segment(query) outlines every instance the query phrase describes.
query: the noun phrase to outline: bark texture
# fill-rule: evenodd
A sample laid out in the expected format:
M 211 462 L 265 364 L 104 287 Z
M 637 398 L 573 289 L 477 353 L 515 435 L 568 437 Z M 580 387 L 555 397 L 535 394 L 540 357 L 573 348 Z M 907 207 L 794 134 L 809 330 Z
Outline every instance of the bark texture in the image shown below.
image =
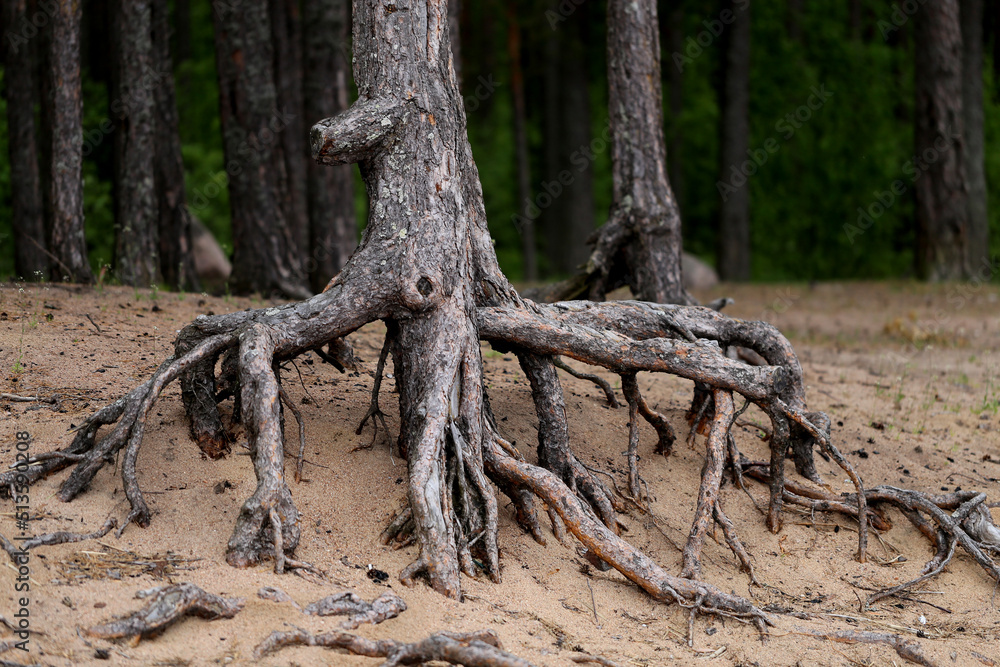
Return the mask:
M 969 233 L 968 250 L 970 275 L 975 276 L 989 266 L 990 256 L 988 202 L 984 158 L 985 143 L 984 128 L 983 86 L 984 67 L 983 54 L 984 13 L 983 0 L 961 0 L 960 5 L 963 49 L 962 66 L 962 96 L 965 131 L 965 163 L 968 186 Z
M 750 279 L 750 210 L 749 185 L 744 177 L 738 186 L 733 182 L 735 173 L 743 176 L 740 170 L 747 157 L 749 142 L 750 11 L 750 4 L 743 9 L 729 1 L 727 9 L 733 13 L 735 18 L 724 34 L 725 53 L 721 110 L 720 182 L 734 186 L 736 190 L 724 189 L 720 209 L 717 268 L 720 278 L 727 281 L 745 281 Z M 797 8 L 789 7 L 789 20 L 797 16 Z
M 153 69 L 159 79 L 154 91 L 155 154 L 154 172 L 158 214 L 157 228 L 159 243 L 159 265 L 162 278 L 169 285 L 179 290 L 200 291 L 200 283 L 194 267 L 191 213 L 187 207 L 183 160 L 181 149 L 172 62 L 170 50 L 170 29 L 168 0 L 152 0 Z M 180 18 L 181 3 L 177 3 L 177 13 Z M 178 43 L 182 31 L 178 28 Z
M 231 208 L 234 246 L 232 288 L 235 293 L 281 294 L 293 297 L 304 297 L 309 293 L 297 246 L 282 205 L 285 199 L 286 168 L 281 134 L 288 130 L 292 118 L 278 108 L 274 78 L 271 24 L 267 0 L 248 0 L 237 5 L 213 3 L 216 56 L 220 93 L 220 107 Z
M 334 116 L 348 107 L 349 86 L 348 0 L 316 0 L 305 3 L 303 10 L 304 34 L 304 115 L 306 123 L 310 125 L 321 119 Z M 346 263 L 357 244 L 357 226 L 354 205 L 354 185 L 353 168 L 348 165 L 325 167 L 314 163 L 310 157 L 307 172 L 307 198 L 309 222 L 309 253 L 306 266 L 313 291 L 319 291 Z
M 916 272 L 923 279 L 932 281 L 961 280 L 969 277 L 969 211 L 967 188 L 962 80 L 962 41 L 958 0 L 937 0 L 925 4 L 915 16 L 917 50 L 915 68 L 915 154 L 926 168 L 915 184 L 916 208 Z
M 113 0 L 110 11 L 113 58 L 111 97 L 111 113 L 114 118 L 115 274 L 123 284 L 146 288 L 160 282 L 160 275 L 157 196 L 155 189 L 154 157 L 156 149 L 154 142 L 155 134 L 154 92 L 161 74 L 153 69 L 154 58 L 152 34 L 152 2 L 148 0 Z
M 48 94 L 43 96 L 43 118 L 48 127 L 43 134 L 50 142 L 46 148 L 48 172 L 44 180 L 49 195 L 42 198 L 46 205 L 46 226 L 49 250 L 51 254 L 50 274 L 53 279 L 87 283 L 94 280 L 88 260 L 84 231 L 82 165 L 82 112 L 80 36 L 82 15 L 82 3 L 69 0 L 58 0 L 47 34 L 48 60 L 46 89 Z
M 35 42 L 27 39 L 15 39 L 16 26 L 21 26 L 30 13 L 28 0 L 9 0 L 4 3 L 2 20 L 11 32 L 5 34 L 0 50 L 4 53 L 11 189 L 11 218 L 13 233 L 15 272 L 24 280 L 47 280 L 49 259 L 45 252 L 45 236 L 35 121 L 35 105 L 38 100 L 38 87 L 35 78 Z

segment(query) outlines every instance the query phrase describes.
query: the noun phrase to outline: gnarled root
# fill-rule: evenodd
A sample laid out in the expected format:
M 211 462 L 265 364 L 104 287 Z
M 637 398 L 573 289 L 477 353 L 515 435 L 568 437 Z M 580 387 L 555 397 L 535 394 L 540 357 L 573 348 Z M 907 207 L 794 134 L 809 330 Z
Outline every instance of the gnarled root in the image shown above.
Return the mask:
M 552 472 L 513 458 L 507 455 L 496 441 L 486 440 L 484 444 L 485 463 L 492 478 L 527 487 L 559 515 L 567 529 L 593 554 L 616 569 L 655 599 L 667 603 L 677 603 L 694 611 L 736 618 L 754 623 L 761 630 L 771 619 L 745 599 L 725 593 L 709 584 L 669 575 L 647 556 L 633 547 L 594 517 L 588 506 L 583 504 Z
M 244 607 L 244 600 L 239 598 L 224 598 L 208 593 L 192 583 L 182 583 L 138 592 L 137 597 L 150 597 L 150 601 L 140 609 L 123 618 L 86 629 L 85 633 L 90 636 L 104 639 L 141 638 L 156 634 L 185 615 L 194 615 L 209 619 L 224 618 L 232 618 Z
M 493 631 L 485 630 L 472 633 L 457 633 L 443 632 L 437 633 L 420 642 L 409 644 L 388 640 L 371 640 L 343 632 L 332 632 L 314 635 L 302 629 L 282 632 L 276 630 L 255 648 L 254 656 L 257 660 L 286 646 L 315 646 L 344 650 L 355 655 L 386 658 L 381 667 L 401 665 L 416 665 L 437 661 L 468 667 L 531 667 L 531 663 L 503 651 L 498 637 Z

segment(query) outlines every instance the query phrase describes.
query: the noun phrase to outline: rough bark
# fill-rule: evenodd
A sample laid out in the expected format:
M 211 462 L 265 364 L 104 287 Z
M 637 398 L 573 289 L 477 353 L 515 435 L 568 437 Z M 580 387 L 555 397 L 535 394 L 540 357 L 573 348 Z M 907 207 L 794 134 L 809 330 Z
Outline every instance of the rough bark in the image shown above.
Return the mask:
M 348 0 L 316 0 L 305 3 L 303 10 L 304 35 L 304 115 L 306 123 L 310 125 L 321 119 L 334 116 L 348 107 L 349 79 Z M 310 243 L 310 252 L 307 264 L 312 290 L 319 291 L 344 266 L 357 244 L 357 227 L 354 206 L 354 184 L 353 169 L 350 165 L 320 166 L 310 159 L 307 171 L 307 189 Z
M 272 32 L 267 0 L 248 0 L 237 5 L 213 3 L 216 57 L 220 94 L 220 108 L 232 219 L 234 251 L 231 284 L 235 293 L 283 294 L 294 297 L 307 296 L 308 291 L 296 244 L 282 207 L 285 194 L 282 187 L 286 177 L 284 152 L 280 135 L 287 130 L 291 119 L 279 109 L 274 80 L 274 62 L 271 44 Z
M 663 124 L 659 34 L 656 3 L 651 0 L 610 0 L 608 7 L 608 61 L 609 101 L 613 186 L 613 201 L 607 222 L 594 236 L 594 249 L 582 272 L 553 287 L 530 293 L 532 298 L 553 301 L 589 296 L 593 300 L 602 300 L 607 292 L 627 283 L 637 298 L 662 303 L 693 303 L 683 286 L 681 268 L 681 224 L 680 213 L 668 180 Z
M 728 9 L 733 12 L 735 18 L 723 37 L 725 44 L 724 78 L 721 105 L 720 182 L 735 189 L 723 188 L 720 192 L 722 197 L 719 222 L 717 270 L 722 281 L 749 281 L 751 271 L 750 248 L 750 212 L 749 185 L 746 178 L 734 183 L 734 174 L 742 175 L 741 166 L 746 160 L 749 141 L 750 10 L 750 5 L 740 8 L 728 1 Z M 796 10 L 790 8 L 790 15 Z
M 279 134 L 285 164 L 282 206 L 286 220 L 300 257 L 309 254 L 309 227 L 306 171 L 311 161 L 307 146 L 307 127 L 304 115 L 303 84 L 303 48 L 302 25 L 298 0 L 268 0 L 273 40 L 274 76 L 278 108 L 287 120 L 287 125 Z
M 985 140 L 984 133 L 983 88 L 983 48 L 984 14 L 983 0 L 961 0 L 960 5 L 963 50 L 962 63 L 962 96 L 965 131 L 965 163 L 968 186 L 969 238 L 968 244 L 970 272 L 975 276 L 990 264 L 989 225 L 984 157 Z
M 178 125 L 178 119 L 170 45 L 169 9 L 167 0 L 152 0 L 152 13 L 153 68 L 159 79 L 154 91 L 155 155 L 154 171 L 157 202 L 160 273 L 165 282 L 176 289 L 195 291 L 200 290 L 200 283 L 194 265 L 191 215 L 187 207 L 183 160 Z M 181 13 L 181 3 L 177 3 L 178 20 Z M 180 28 L 178 28 L 178 40 L 180 49 Z
M 157 199 L 154 168 L 155 136 L 154 92 L 157 78 L 162 74 L 153 70 L 152 3 L 148 0 L 114 0 L 110 10 L 113 59 L 111 97 L 111 111 L 115 124 L 114 140 L 115 250 L 114 266 L 117 277 L 123 284 L 146 288 L 160 282 L 160 273 Z
M 45 236 L 35 121 L 35 105 L 38 100 L 38 90 L 35 79 L 35 41 L 26 39 L 14 39 L 14 26 L 20 26 L 29 14 L 29 2 L 25 0 L 10 0 L 4 3 L 2 20 L 8 28 L 0 49 L 4 54 L 11 188 L 11 221 L 13 230 L 14 264 L 17 275 L 24 280 L 45 280 L 48 276 L 49 259 L 45 252 Z
M 80 38 L 83 3 L 60 0 L 56 5 L 46 37 L 48 52 L 45 89 L 47 94 L 43 95 L 43 122 L 48 126 L 41 134 L 50 141 L 45 151 L 47 171 L 43 180 L 48 192 L 43 198 L 46 208 L 46 230 L 51 261 L 50 274 L 53 279 L 87 283 L 94 280 L 88 260 L 84 231 L 82 165 L 82 108 Z
M 924 5 L 914 17 L 917 43 L 915 67 L 915 154 L 925 167 L 915 186 L 916 210 L 916 270 L 919 277 L 929 281 L 959 280 L 969 277 L 969 212 L 967 188 L 962 80 L 962 44 L 958 0 L 938 0 Z

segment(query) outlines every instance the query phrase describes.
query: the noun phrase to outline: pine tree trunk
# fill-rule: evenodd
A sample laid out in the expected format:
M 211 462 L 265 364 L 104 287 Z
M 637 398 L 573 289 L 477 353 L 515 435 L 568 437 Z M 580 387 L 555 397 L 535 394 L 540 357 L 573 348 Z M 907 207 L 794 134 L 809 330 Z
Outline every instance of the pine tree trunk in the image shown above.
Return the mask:
M 961 280 L 969 276 L 969 210 L 967 190 L 962 80 L 962 42 L 958 0 L 933 0 L 925 4 L 915 16 L 916 42 L 915 84 L 916 94 L 915 117 L 915 154 L 925 168 L 915 184 L 916 208 L 916 268 L 918 276 L 930 281 Z
M 613 203 L 604 234 L 618 233 L 612 226 L 618 224 L 629 237 L 625 250 L 626 279 L 637 299 L 662 303 L 689 303 L 691 299 L 684 290 L 681 271 L 682 242 L 680 213 L 668 180 L 663 126 L 659 36 L 656 3 L 651 0 L 610 0 L 608 11 L 608 59 L 609 103 L 612 140 Z M 596 298 L 602 298 L 607 285 L 591 292 Z M 599 239 L 597 250 L 603 249 Z
M 531 198 L 529 153 L 526 129 L 526 105 L 524 79 L 521 64 L 521 42 L 519 21 L 515 5 L 510 3 L 507 7 L 507 47 L 511 70 L 511 91 L 514 115 L 514 133 L 517 181 L 517 201 L 527 208 Z M 522 258 L 522 277 L 525 281 L 532 282 L 538 279 L 535 243 L 535 222 L 527 210 L 515 218 L 521 242 Z
M 732 185 L 736 191 L 726 190 L 722 195 L 718 242 L 718 257 L 717 266 L 720 278 L 729 281 L 744 281 L 750 279 L 750 213 L 749 186 L 745 177 L 739 186 L 733 182 L 733 173 L 740 173 L 741 165 L 746 161 L 749 142 L 749 109 L 750 5 L 740 10 L 732 1 L 725 3 L 728 9 L 734 13 L 735 19 L 725 33 L 725 57 L 723 91 L 721 109 L 720 182 Z
M 668 157 L 670 179 L 677 202 L 679 210 L 683 211 L 685 194 L 682 155 L 683 137 L 679 129 L 679 120 L 683 110 L 683 70 L 671 59 L 666 66 L 666 77 L 668 84 L 669 107 L 673 122 L 674 131 L 671 135 L 667 153 Z M 674 0 L 667 24 L 664 29 L 668 43 L 665 53 L 682 53 L 684 48 L 684 1 Z
M 983 51 L 984 12 L 983 0 L 961 0 L 960 7 L 962 27 L 963 54 L 962 71 L 963 108 L 965 128 L 965 164 L 968 183 L 969 231 L 969 268 L 973 277 L 990 268 L 989 225 L 984 157 L 985 140 L 984 132 L 983 83 L 984 70 Z
M 590 253 L 586 242 L 595 230 L 595 216 L 593 192 L 593 161 L 589 156 L 592 136 L 586 50 L 584 42 L 587 19 L 585 8 L 581 6 L 580 10 L 558 29 L 561 38 L 559 103 L 560 107 L 559 161 L 554 180 L 547 184 L 550 191 L 560 193 L 552 196 L 559 200 L 557 227 L 554 234 L 548 234 L 549 259 L 557 271 L 565 274 L 574 272 L 586 263 Z
M 167 0 L 152 0 L 152 18 L 153 68 L 159 79 L 154 91 L 154 121 L 155 143 L 154 169 L 157 204 L 160 270 L 163 280 L 175 289 L 200 291 L 200 284 L 194 265 L 191 215 L 187 206 L 183 159 L 181 151 L 172 62 L 170 51 L 169 9 Z
M 43 122 L 47 125 L 42 134 L 49 142 L 44 151 L 47 169 L 42 181 L 48 192 L 42 195 L 46 210 L 46 227 L 49 249 L 51 253 L 50 274 L 52 279 L 88 283 L 94 280 L 88 260 L 84 231 L 82 161 L 82 109 L 80 37 L 81 33 L 82 3 L 69 0 L 58 0 L 47 34 L 47 63 L 43 99 Z
M 302 24 L 297 0 L 269 0 L 274 50 L 274 78 L 277 95 L 277 106 L 288 120 L 288 125 L 279 134 L 285 161 L 285 182 L 282 187 L 283 195 L 282 209 L 299 253 L 304 258 L 309 255 L 309 226 L 306 170 L 310 161 L 307 145 L 307 133 L 303 102 Z
M 110 113 L 114 119 L 115 269 L 117 277 L 124 284 L 146 288 L 160 282 L 157 196 L 155 190 L 154 155 L 155 151 L 154 134 L 155 125 L 154 92 L 161 74 L 153 70 L 152 3 L 148 0 L 114 0 L 110 10 L 113 59 Z
M 315 0 L 305 3 L 303 17 L 304 29 L 304 117 L 308 127 L 322 119 L 337 115 L 348 107 L 349 78 L 348 5 L 347 0 Z M 354 205 L 354 186 L 353 167 L 349 165 L 324 166 L 314 163 L 310 157 L 307 172 L 308 205 L 311 258 L 307 266 L 313 291 L 320 291 L 345 264 L 357 245 L 357 226 Z
M 17 276 L 24 280 L 45 280 L 48 276 L 49 259 L 45 252 L 45 235 L 35 121 L 35 107 L 38 97 L 38 88 L 35 80 L 34 41 L 27 39 L 16 40 L 11 38 L 29 15 L 29 3 L 25 0 L 5 0 L 2 17 L 5 28 L 3 44 L 0 48 L 5 54 L 4 66 L 9 140 L 11 203 L 15 269 Z
M 216 56 L 220 93 L 220 110 L 229 187 L 234 251 L 231 284 L 234 293 L 281 294 L 292 297 L 303 297 L 309 293 L 296 244 L 282 207 L 285 197 L 286 167 L 280 134 L 287 130 L 293 118 L 279 110 L 274 79 L 274 62 L 271 44 L 272 32 L 267 0 L 247 0 L 236 6 L 220 3 L 213 3 Z

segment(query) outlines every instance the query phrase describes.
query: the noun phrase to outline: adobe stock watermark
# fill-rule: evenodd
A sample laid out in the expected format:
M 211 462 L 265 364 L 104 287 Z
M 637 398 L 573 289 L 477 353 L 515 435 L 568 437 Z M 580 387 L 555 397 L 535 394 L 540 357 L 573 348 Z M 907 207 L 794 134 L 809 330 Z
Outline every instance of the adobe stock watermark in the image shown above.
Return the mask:
M 153 90 L 167 77 L 172 76 L 172 72 L 168 69 L 161 72 L 149 67 L 145 71 L 135 87 L 125 87 L 121 95 L 111 102 L 109 109 L 112 115 L 119 120 L 123 120 L 130 116 L 139 100 L 139 96 Z M 96 128 L 84 130 L 83 139 L 82 155 L 87 158 L 104 140 L 109 135 L 116 129 L 111 117 L 104 117 Z M 151 99 L 150 108 L 155 104 Z
M 927 0 L 905 0 L 901 3 L 893 3 L 891 13 L 888 20 L 882 18 L 877 22 L 877 26 L 884 41 L 888 41 L 892 33 L 898 30 L 910 20 Z
M 780 151 L 781 143 L 774 135 L 766 139 L 760 147 L 747 150 L 748 159 L 737 165 L 730 165 L 730 174 L 727 181 L 717 181 L 717 189 L 722 200 L 727 202 L 729 197 L 747 184 L 748 180 L 755 175 L 771 156 Z M 792 138 L 797 131 L 812 119 L 814 113 L 822 108 L 829 99 L 833 96 L 833 92 L 827 90 L 824 83 L 811 88 L 811 93 L 806 102 L 777 121 L 774 126 L 775 131 L 779 133 L 781 140 L 786 142 Z
M 32 12 L 30 16 L 24 15 L 19 22 L 9 28 L 4 35 L 12 54 L 17 54 L 20 48 L 27 46 L 28 42 L 39 34 L 42 29 L 47 26 L 58 11 L 59 5 L 58 0 L 39 0 L 37 4 L 37 10 Z
M 465 108 L 467 113 L 477 111 L 481 104 L 492 96 L 495 92 L 498 86 L 503 84 L 494 80 L 493 73 L 486 76 L 479 75 L 475 89 L 468 95 L 464 97 Z
M 559 24 L 567 20 L 586 0 L 561 0 L 555 10 L 550 9 L 545 12 L 545 17 L 549 24 L 551 30 L 554 31 L 558 28 Z
M 722 35 L 726 27 L 736 20 L 737 12 L 746 11 L 750 5 L 750 0 L 735 0 L 735 11 L 727 8 L 721 11 L 716 19 L 705 19 L 701 24 L 706 28 L 694 36 L 689 36 L 686 41 L 683 52 L 677 51 L 671 54 L 672 61 L 679 72 L 683 72 L 685 66 L 692 64 L 698 58 Z
M 869 229 L 889 210 L 908 189 L 906 182 L 901 179 L 895 179 L 886 191 L 873 191 L 874 200 L 866 206 L 859 206 L 857 210 L 858 216 L 856 224 L 846 223 L 842 227 L 849 243 L 853 245 L 857 237 L 861 236 Z M 954 141 L 961 139 L 961 135 L 948 130 L 948 136 L 940 135 L 931 147 L 924 149 L 919 155 L 915 155 L 902 166 L 902 173 L 908 177 L 911 184 L 916 182 L 940 157 L 951 149 Z
M 30 450 L 32 439 L 29 432 L 20 431 L 16 433 L 16 450 L 14 467 L 16 474 L 11 488 L 15 509 L 15 519 L 18 533 L 12 538 L 14 542 L 22 543 L 32 537 L 28 533 L 30 517 L 30 482 L 25 472 L 31 459 Z M 21 641 L 14 644 L 15 648 L 27 652 L 29 643 L 31 619 L 30 606 L 30 561 L 29 552 L 23 548 L 19 548 L 11 554 L 16 574 L 14 589 L 20 595 L 15 599 L 17 611 L 13 615 L 16 620 L 8 626 Z
M 565 188 L 573 184 L 578 176 L 585 171 L 596 158 L 600 154 L 607 150 L 611 140 L 611 128 L 609 123 L 600 135 L 596 137 L 587 144 L 582 145 L 570 154 L 570 163 L 576 170 L 564 169 L 557 174 L 555 180 L 541 183 L 541 191 L 532 199 L 528 199 L 523 202 L 522 212 L 511 214 L 511 221 L 520 235 L 527 224 L 533 224 L 545 209 L 561 196 Z
M 289 124 L 296 116 L 290 113 L 282 111 L 276 111 L 269 120 L 265 127 L 256 135 L 252 135 L 242 141 L 237 148 L 235 156 L 227 161 L 225 169 L 220 171 L 213 175 L 207 184 L 200 188 L 196 188 L 189 198 L 189 207 L 194 210 L 201 211 L 207 208 L 211 200 L 215 199 L 228 185 L 231 177 L 240 175 L 247 164 L 252 164 L 256 162 L 262 149 L 275 142 L 277 137 Z

